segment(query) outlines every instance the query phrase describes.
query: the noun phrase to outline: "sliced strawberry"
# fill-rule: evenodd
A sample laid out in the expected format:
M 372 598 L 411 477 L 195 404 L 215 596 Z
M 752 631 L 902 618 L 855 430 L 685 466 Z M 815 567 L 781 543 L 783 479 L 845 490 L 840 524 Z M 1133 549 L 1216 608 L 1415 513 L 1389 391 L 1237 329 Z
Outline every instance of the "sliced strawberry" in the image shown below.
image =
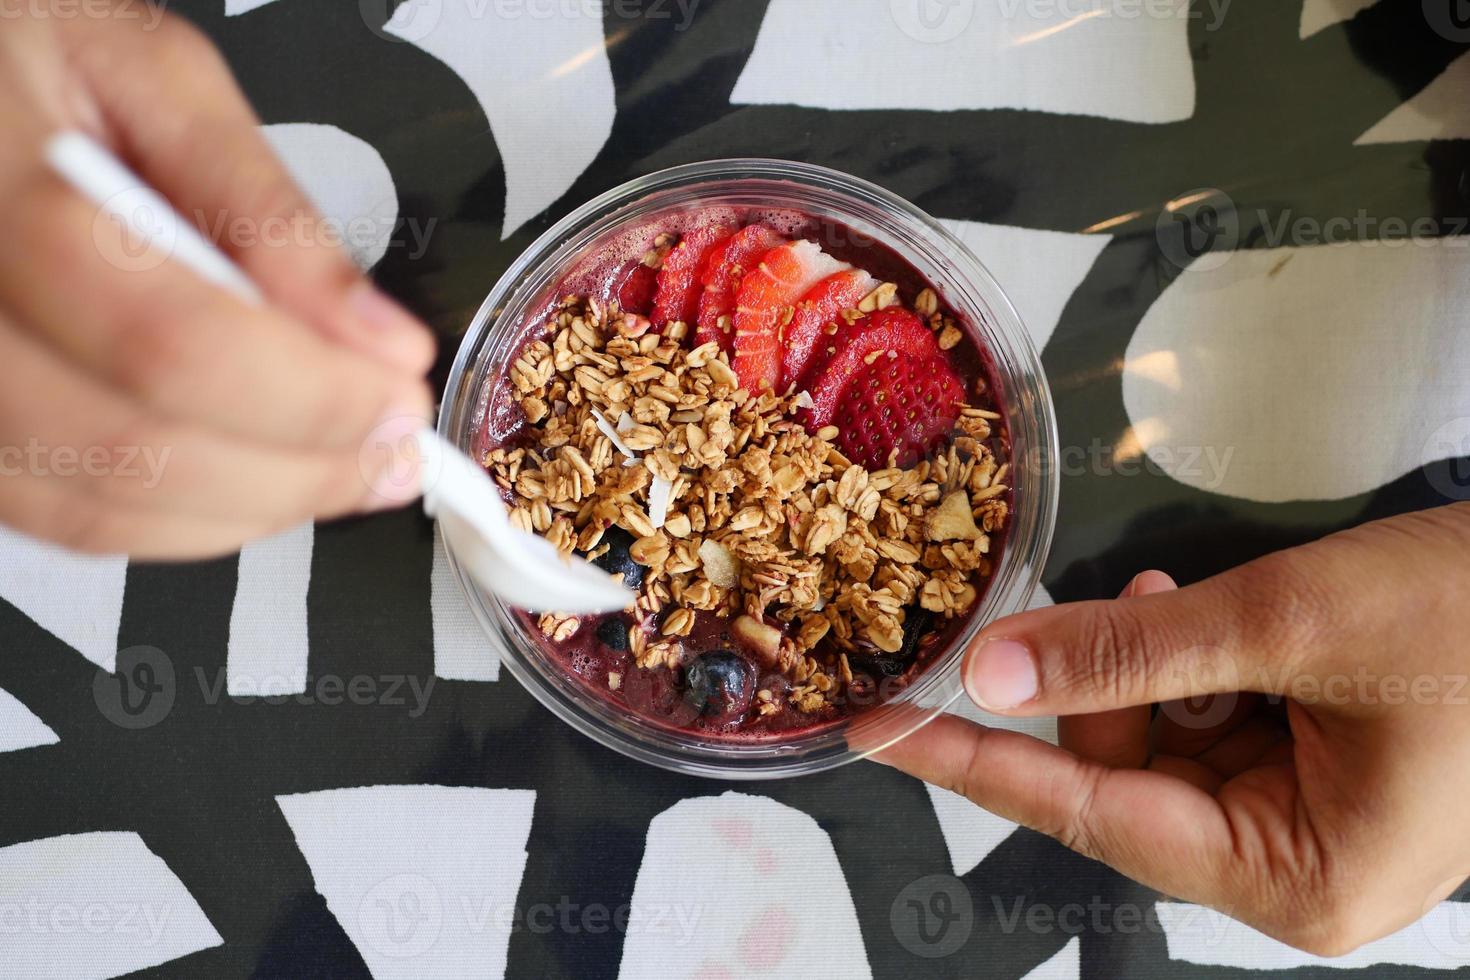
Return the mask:
M 883 358 L 890 351 L 922 358 L 937 357 L 940 353 L 934 333 L 914 314 L 897 306 L 870 314 L 850 324 L 844 323 L 833 336 L 823 335 L 816 348 L 803 383 L 811 395 L 813 403 L 804 420 L 812 430 L 832 423 L 845 387 L 869 366 L 868 357 Z
M 908 468 L 932 453 L 953 430 L 964 395 L 964 386 L 939 352 L 929 356 L 901 353 L 881 356 L 851 380 L 845 388 L 832 423 L 838 427 L 837 445 L 845 456 L 871 470 L 894 465 Z
M 784 347 L 782 354 L 782 384 L 787 385 L 801 380 L 814 356 L 818 342 L 830 324 L 841 325 L 840 315 L 842 311 L 855 308 L 864 297 L 880 284 L 867 273 L 859 269 L 848 269 L 826 278 L 811 288 L 796 305 L 794 314 L 783 335 Z
M 724 350 L 733 350 L 733 321 L 739 285 L 746 271 L 754 267 L 761 256 L 787 240 L 764 225 L 749 225 L 709 252 L 702 275 L 703 291 L 699 300 L 698 324 L 693 343 L 697 346 L 716 339 Z M 723 328 L 720 323 L 721 317 L 732 317 Z
M 618 294 L 619 308 L 625 312 L 647 315 L 652 308 L 657 281 L 657 271 L 640 262 L 632 267 L 624 276 L 619 285 Z
M 751 392 L 782 388 L 781 365 L 782 341 L 785 326 L 794 318 L 795 304 L 811 289 L 825 278 L 848 267 L 822 251 L 818 245 L 809 241 L 798 240 L 775 247 L 763 255 L 755 268 L 745 274 L 740 285 L 733 322 L 735 332 L 733 365 L 742 387 Z
M 678 321 L 693 324 L 697 317 L 702 289 L 701 273 L 709 253 L 736 232 L 732 224 L 718 223 L 692 229 L 682 236 L 679 242 L 665 257 L 662 268 L 658 274 L 657 289 L 650 318 L 657 328 L 669 322 Z

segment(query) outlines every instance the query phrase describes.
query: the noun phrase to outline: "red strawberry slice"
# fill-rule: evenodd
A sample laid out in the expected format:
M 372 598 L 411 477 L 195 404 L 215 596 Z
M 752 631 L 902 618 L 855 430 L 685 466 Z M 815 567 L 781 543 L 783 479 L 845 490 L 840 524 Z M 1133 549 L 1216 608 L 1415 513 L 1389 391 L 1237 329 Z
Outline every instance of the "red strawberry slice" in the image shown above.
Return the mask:
M 784 349 L 782 353 L 782 384 L 800 382 L 814 357 L 819 340 L 823 337 L 829 324 L 841 325 L 840 313 L 848 309 L 855 309 L 860 301 L 880 284 L 867 273 L 859 269 L 849 269 L 828 277 L 811 288 L 796 305 L 794 314 L 784 333 Z
M 693 343 L 697 346 L 716 339 L 724 350 L 733 351 L 733 316 L 737 303 L 737 291 L 745 272 L 754 267 L 761 256 L 787 240 L 764 225 L 749 225 L 709 252 L 702 275 L 703 291 L 699 300 L 698 324 Z M 721 317 L 732 317 L 723 328 L 720 323 Z
M 669 322 L 678 321 L 693 324 L 697 317 L 702 289 L 701 273 L 709 253 L 735 233 L 735 226 L 728 224 L 718 223 L 695 228 L 684 234 L 679 242 L 665 257 L 662 268 L 658 274 L 657 287 L 650 319 L 657 328 Z
M 901 352 L 891 357 L 884 354 L 847 384 L 832 423 L 838 427 L 837 445 L 844 455 L 868 469 L 881 469 L 891 465 L 908 468 L 935 451 L 954 427 L 965 388 L 942 355 L 925 356 Z
M 808 413 L 808 428 L 813 430 L 832 423 L 844 390 L 848 383 L 869 366 L 868 357 L 881 358 L 889 351 L 924 358 L 938 357 L 941 353 L 933 333 L 915 314 L 895 306 L 866 316 L 850 324 L 844 323 L 833 336 L 822 335 L 803 381 L 814 402 Z
M 619 307 L 623 312 L 647 315 L 653 306 L 656 283 L 657 271 L 640 262 L 632 267 L 624 276 L 619 286 L 618 293 Z
M 848 266 L 823 252 L 819 246 L 809 241 L 797 240 L 776 247 L 765 253 L 755 268 L 744 275 L 737 294 L 737 304 L 733 319 L 735 333 L 733 366 L 743 388 L 753 393 L 767 388 L 778 389 L 784 384 L 781 374 L 782 339 L 785 327 L 794 317 L 796 303 L 820 281 Z

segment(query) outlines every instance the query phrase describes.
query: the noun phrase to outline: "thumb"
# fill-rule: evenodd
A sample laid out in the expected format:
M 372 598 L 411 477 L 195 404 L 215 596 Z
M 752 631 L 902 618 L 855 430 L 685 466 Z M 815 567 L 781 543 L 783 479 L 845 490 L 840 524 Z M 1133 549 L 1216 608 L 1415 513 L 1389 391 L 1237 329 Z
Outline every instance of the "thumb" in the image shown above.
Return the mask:
M 1117 600 L 1071 603 L 1001 619 L 985 629 L 968 654 L 962 671 L 966 691 L 977 704 L 994 713 L 1017 715 L 1063 715 L 1087 713 L 1241 690 L 1280 691 L 1288 681 L 1273 662 L 1273 651 L 1293 648 L 1288 638 L 1280 635 L 1279 619 L 1260 613 L 1268 600 L 1248 566 L 1176 591 L 1137 590 Z M 1144 576 L 1168 577 L 1153 571 Z

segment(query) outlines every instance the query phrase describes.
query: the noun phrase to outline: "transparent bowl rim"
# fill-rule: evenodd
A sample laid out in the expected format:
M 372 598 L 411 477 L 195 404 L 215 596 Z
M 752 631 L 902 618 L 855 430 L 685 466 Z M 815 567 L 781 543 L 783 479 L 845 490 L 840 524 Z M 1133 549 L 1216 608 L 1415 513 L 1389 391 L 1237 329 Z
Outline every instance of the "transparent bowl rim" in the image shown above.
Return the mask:
M 992 274 L 954 233 L 910 202 L 875 184 L 829 168 L 794 161 L 738 157 L 681 165 L 630 180 L 588 201 L 546 230 L 509 266 L 479 308 L 464 335 L 447 380 L 438 426 L 440 433 L 467 451 L 475 435 L 472 424 L 487 374 L 479 368 L 499 320 L 507 310 L 516 320 L 547 285 L 537 279 L 563 275 L 583 239 L 606 234 L 654 197 L 686 191 L 690 203 L 707 200 L 734 183 L 768 183 L 789 193 L 824 196 L 832 210 L 871 208 L 870 214 L 834 215 L 859 230 L 885 220 L 898 227 L 869 233 L 925 272 L 916 257 L 955 268 L 948 278 L 969 303 L 959 304 L 947 291 L 945 300 L 975 318 L 1005 391 L 997 407 L 1007 415 L 1013 450 L 1024 440 L 1027 459 L 1012 459 L 1016 503 L 1004 553 L 978 611 L 946 650 L 906 689 L 890 701 L 809 736 L 761 742 L 718 741 L 651 726 L 590 692 L 536 652 L 507 607 L 475 586 L 449 546 L 445 549 L 451 574 L 508 670 L 538 701 L 569 725 L 605 746 L 646 763 L 684 773 L 724 779 L 771 779 L 823 771 L 872 754 L 911 734 L 949 707 L 963 692 L 957 674 L 963 651 L 986 623 L 1025 609 L 1040 579 L 1051 544 L 1058 504 L 1057 429 L 1051 394 L 1039 356 L 1014 307 Z M 861 727 L 860 747 L 848 737 Z M 814 208 L 809 200 L 782 206 Z M 893 235 L 912 236 L 900 248 Z

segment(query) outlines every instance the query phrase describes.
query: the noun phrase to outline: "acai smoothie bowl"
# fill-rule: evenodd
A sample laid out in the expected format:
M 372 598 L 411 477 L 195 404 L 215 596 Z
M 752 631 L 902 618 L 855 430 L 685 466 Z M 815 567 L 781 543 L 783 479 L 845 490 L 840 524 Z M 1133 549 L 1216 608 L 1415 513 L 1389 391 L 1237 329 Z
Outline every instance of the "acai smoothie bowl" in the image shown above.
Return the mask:
M 478 588 L 448 553 L 455 575 L 502 661 L 544 705 L 583 733 L 631 757 L 677 771 L 724 778 L 768 778 L 820 771 L 872 753 L 917 729 L 962 695 L 957 669 L 967 646 L 984 624 L 1024 608 L 1038 581 L 1052 534 L 1057 501 L 1055 420 L 1039 359 L 1009 301 L 978 260 L 940 223 L 876 185 L 821 167 L 773 160 L 724 160 L 678 167 L 630 182 L 577 209 L 540 238 L 503 276 L 471 324 L 449 379 L 439 431 L 486 467 L 518 525 L 620 577 L 638 598 L 621 613 L 575 617 L 551 609 L 515 610 Z

